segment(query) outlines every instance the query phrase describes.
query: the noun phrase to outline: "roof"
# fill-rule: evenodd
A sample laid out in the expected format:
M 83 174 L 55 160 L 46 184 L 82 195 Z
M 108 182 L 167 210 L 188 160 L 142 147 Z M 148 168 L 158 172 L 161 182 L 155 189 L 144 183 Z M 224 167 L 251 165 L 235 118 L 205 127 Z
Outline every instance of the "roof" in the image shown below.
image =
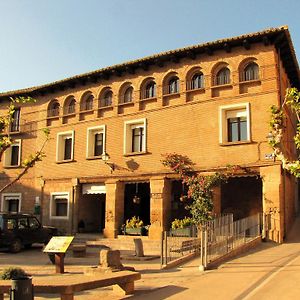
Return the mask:
M 46 93 L 53 93 L 57 91 L 61 91 L 69 87 L 73 87 L 77 85 L 84 85 L 88 82 L 98 83 L 98 81 L 107 79 L 112 75 L 116 75 L 120 76 L 127 72 L 133 74 L 138 67 L 146 70 L 152 65 L 157 65 L 162 66 L 169 61 L 177 62 L 181 59 L 185 57 L 195 58 L 196 55 L 207 54 L 212 55 L 215 50 L 219 50 L 230 51 L 232 47 L 242 46 L 249 50 L 252 43 L 263 43 L 267 45 L 271 44 L 275 46 L 278 51 L 291 83 L 293 87 L 300 88 L 300 76 L 299 67 L 289 31 L 287 25 L 275 28 L 271 28 L 261 31 L 224 39 L 220 39 L 215 41 L 186 47 L 168 51 L 127 62 L 107 67 L 90 72 L 74 76 L 47 84 L 8 92 L 0 93 L 0 98 L 5 98 L 15 96 L 32 96 L 43 95 Z

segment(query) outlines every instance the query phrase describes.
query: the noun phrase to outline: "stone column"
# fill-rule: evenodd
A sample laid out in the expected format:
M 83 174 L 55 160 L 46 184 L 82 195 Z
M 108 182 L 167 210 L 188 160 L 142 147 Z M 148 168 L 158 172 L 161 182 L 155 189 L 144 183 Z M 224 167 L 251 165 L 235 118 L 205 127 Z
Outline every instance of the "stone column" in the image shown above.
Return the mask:
M 104 236 L 110 238 L 116 238 L 123 222 L 124 210 L 124 194 L 125 184 L 122 182 L 114 180 L 110 180 L 105 182 L 106 188 L 106 200 L 105 223 Z
M 149 239 L 160 239 L 162 231 L 168 229 L 169 220 L 170 216 L 171 200 L 171 181 L 165 178 L 161 177 L 150 178 L 150 190 L 151 194 L 150 203 L 150 219 L 151 225 L 149 229 Z
M 266 238 L 280 243 L 283 242 L 284 230 L 284 214 L 283 191 L 281 169 L 281 165 L 274 165 L 260 168 L 260 174 L 262 178 L 263 182 L 263 211 L 265 218 Z
M 80 186 L 78 180 L 78 178 L 72 178 L 72 190 L 73 188 L 71 200 L 72 201 L 71 212 L 71 222 L 70 231 L 73 235 L 74 234 L 78 231 L 78 212 L 80 193 Z

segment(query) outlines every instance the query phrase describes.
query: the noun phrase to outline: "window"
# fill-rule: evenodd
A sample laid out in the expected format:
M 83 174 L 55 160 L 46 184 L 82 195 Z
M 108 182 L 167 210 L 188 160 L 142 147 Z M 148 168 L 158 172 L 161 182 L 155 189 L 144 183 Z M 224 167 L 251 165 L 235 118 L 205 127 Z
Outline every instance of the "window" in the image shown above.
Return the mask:
M 80 110 L 83 111 L 91 110 L 93 109 L 93 105 L 94 97 L 92 94 L 89 94 L 87 95 L 83 98 L 80 106 Z
M 168 86 L 168 93 L 171 94 L 178 93 L 179 91 L 179 78 L 176 76 L 172 77 L 169 81 Z
M 224 106 L 220 107 L 220 143 L 250 141 L 250 106 L 248 102 L 243 104 Z
M 21 140 L 15 140 L 13 144 L 4 152 L 4 166 L 7 167 L 16 167 L 20 166 L 21 147 Z
M 76 100 L 74 98 L 70 98 L 72 99 L 69 99 L 69 102 L 68 100 L 64 108 L 64 114 L 74 114 L 75 112 Z
M 124 131 L 124 139 L 125 137 L 124 144 L 124 154 L 135 153 L 145 152 L 146 150 L 146 119 L 141 119 L 137 120 L 129 121 L 125 122 Z
M 259 79 L 259 69 L 258 65 L 254 62 L 250 62 L 245 68 L 243 72 L 241 80 L 244 81 L 248 81 L 255 80 Z
M 69 193 L 53 193 L 51 194 L 50 209 L 50 217 L 53 218 L 57 218 L 68 219 L 69 213 Z
M 57 148 L 56 159 L 58 162 L 61 161 L 66 161 L 73 160 L 74 137 L 74 131 L 68 131 L 70 132 L 66 132 L 58 133 L 57 138 Z
M 223 67 L 225 68 L 220 69 L 217 74 L 216 76 L 216 80 L 215 84 L 218 85 L 222 85 L 229 84 L 230 82 L 230 71 L 227 67 Z
M 198 73 L 194 74 L 191 80 L 191 88 L 192 90 L 197 89 L 203 88 L 204 86 L 204 78 L 203 73 Z
M 96 127 L 88 128 L 87 131 L 87 158 L 99 157 L 100 155 L 100 158 L 105 151 L 105 126 L 98 126 Z
M 146 98 L 152 98 L 156 97 L 156 83 L 153 81 L 149 82 L 146 86 L 145 93 Z
M 112 99 L 113 95 L 112 91 L 109 90 L 108 92 L 107 90 L 103 96 L 104 97 L 100 99 L 100 106 L 102 107 L 111 106 L 112 104 Z
M 59 114 L 60 104 L 56 101 L 52 101 L 54 102 L 51 102 L 49 106 L 47 115 L 48 117 L 52 117 L 59 116 Z
M 12 120 L 10 126 L 10 132 L 19 132 L 20 130 L 20 108 L 16 108 L 15 107 L 14 112 L 12 116 Z
M 125 103 L 132 102 L 133 90 L 133 88 L 132 87 L 128 87 L 125 92 L 124 94 L 123 103 Z
M 19 193 L 4 193 L 3 195 L 2 193 L 1 211 L 8 212 L 20 212 L 21 210 L 21 194 Z

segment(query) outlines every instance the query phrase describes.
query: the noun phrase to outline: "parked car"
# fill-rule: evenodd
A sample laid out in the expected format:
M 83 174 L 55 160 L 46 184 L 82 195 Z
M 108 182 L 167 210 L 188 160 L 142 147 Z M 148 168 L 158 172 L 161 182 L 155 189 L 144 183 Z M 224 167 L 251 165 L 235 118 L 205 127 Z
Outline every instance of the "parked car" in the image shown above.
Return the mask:
M 29 214 L 17 213 L 0 213 L 0 248 L 8 248 L 11 252 L 16 253 L 21 251 L 22 247 L 29 248 L 31 247 L 33 243 L 42 243 L 47 244 L 53 235 L 57 235 L 58 231 L 57 228 L 49 226 L 42 226 L 38 219 L 33 215 Z

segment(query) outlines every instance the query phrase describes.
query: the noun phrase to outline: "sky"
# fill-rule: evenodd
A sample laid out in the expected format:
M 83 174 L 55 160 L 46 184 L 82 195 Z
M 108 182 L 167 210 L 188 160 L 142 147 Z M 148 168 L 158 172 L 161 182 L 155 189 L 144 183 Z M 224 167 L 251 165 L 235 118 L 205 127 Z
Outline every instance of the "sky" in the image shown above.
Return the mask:
M 298 60 L 300 56 L 300 0 L 253 0 L 249 1 L 237 0 L 0 0 L 0 93 L 7 91 L 31 87 L 49 83 L 69 77 L 154 54 L 166 51 L 258 31 L 288 24 Z

